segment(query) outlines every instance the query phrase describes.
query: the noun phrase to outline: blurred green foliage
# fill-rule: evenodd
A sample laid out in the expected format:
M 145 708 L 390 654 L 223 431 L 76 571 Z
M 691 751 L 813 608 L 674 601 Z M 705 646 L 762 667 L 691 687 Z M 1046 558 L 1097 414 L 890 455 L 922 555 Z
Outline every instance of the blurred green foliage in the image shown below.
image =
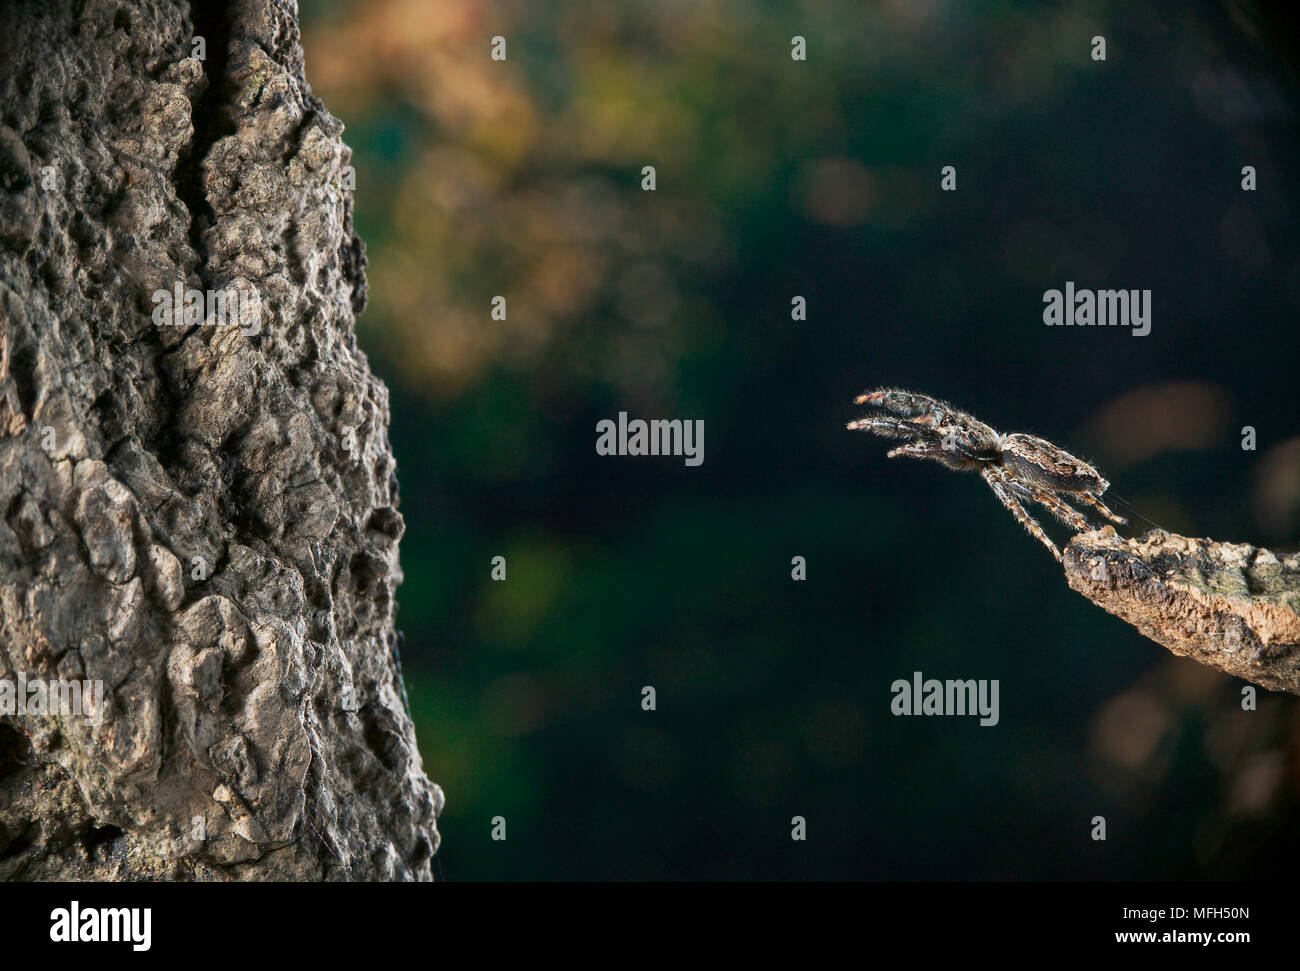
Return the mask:
M 308 80 L 347 127 L 358 173 L 357 224 L 369 247 L 372 307 L 357 322 L 361 342 L 393 389 L 392 428 L 407 524 L 399 598 L 408 682 L 426 770 L 447 792 L 442 863 L 448 878 L 1175 878 L 1286 873 L 1300 847 L 1300 712 L 1292 699 L 1264 695 L 1259 713 L 1241 712 L 1238 684 L 1167 653 L 1068 591 L 1055 565 L 975 478 L 884 459 L 882 443 L 843 431 L 861 388 L 893 383 L 949 398 L 1001 429 L 1034 431 L 1095 458 L 1118 492 L 1169 529 L 1293 547 L 1300 504 L 1295 312 L 1300 306 L 1293 97 L 1279 82 L 1273 54 L 1209 4 L 945 2 L 521 2 L 360 0 L 304 9 Z M 1066 282 L 1154 290 L 1153 334 L 1042 327 L 1042 291 Z M 928 676 L 1001 679 L 1001 723 L 890 716 L 890 683 L 919 670 Z M 618 414 L 705 419 L 705 463 L 595 456 L 595 422 Z M 1243 163 L 1259 167 L 1260 189 L 1248 197 L 1238 183 Z M 939 192 L 940 166 L 957 166 L 958 192 Z M 1241 451 L 1240 425 L 1259 428 L 1259 452 Z M 791 816 L 807 817 L 808 842 L 790 841 Z M 1089 59 L 1093 35 L 1108 37 L 1108 61 Z M 808 297 L 809 320 L 790 320 L 793 295 Z M 1089 839 L 1092 816 L 1107 816 L 1107 842 Z M 640 710 L 641 686 L 656 686 L 658 711 Z M 494 555 L 507 557 L 507 582 L 488 579 Z M 794 34 L 808 38 L 808 61 L 790 60 Z M 508 297 L 507 321 L 488 318 L 495 294 Z M 808 580 L 791 581 L 793 555 L 807 557 Z M 489 839 L 495 815 L 507 817 L 508 841 Z M 496 34 L 508 39 L 506 62 L 488 58 Z M 657 191 L 640 190 L 645 164 L 657 167 Z

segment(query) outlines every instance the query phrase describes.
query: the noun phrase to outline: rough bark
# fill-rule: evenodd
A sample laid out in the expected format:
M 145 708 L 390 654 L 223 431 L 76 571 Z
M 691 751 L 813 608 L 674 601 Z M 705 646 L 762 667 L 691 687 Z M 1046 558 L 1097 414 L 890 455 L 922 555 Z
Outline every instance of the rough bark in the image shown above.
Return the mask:
M 1185 537 L 1153 529 L 1140 539 L 1121 539 L 1110 526 L 1075 536 L 1064 552 L 1064 569 L 1070 587 L 1137 628 L 1141 633 L 1174 652 L 1267 688 L 1300 694 L 1300 554 L 1280 555 L 1258 547 Z
M 402 524 L 388 430 L 388 396 L 357 347 L 352 324 L 365 303 L 364 248 L 353 232 L 342 129 L 306 85 L 293 0 L 248 0 L 197 5 L 198 24 L 184 3 L 165 0 L 33 0 L 3 5 L 0 28 L 0 678 L 101 680 L 106 691 L 100 719 L 29 713 L 0 717 L 0 877 L 23 879 L 429 879 L 443 794 L 424 776 L 400 679 L 393 601 Z M 204 324 L 158 326 L 153 295 L 177 283 L 200 290 L 251 289 L 261 298 L 261 330 Z M 206 61 L 193 57 L 196 35 L 206 42 Z

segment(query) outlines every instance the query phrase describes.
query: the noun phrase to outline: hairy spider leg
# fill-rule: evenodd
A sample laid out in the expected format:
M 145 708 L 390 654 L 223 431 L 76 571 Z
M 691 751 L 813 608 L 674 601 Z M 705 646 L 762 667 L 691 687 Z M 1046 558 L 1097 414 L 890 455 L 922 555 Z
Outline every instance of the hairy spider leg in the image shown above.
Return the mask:
M 988 460 L 973 454 L 968 449 L 957 449 L 939 441 L 929 439 L 907 443 L 890 450 L 886 456 L 890 458 L 906 456 L 934 460 L 954 471 L 970 471 L 986 464 Z
M 1127 523 L 1126 519 L 1115 514 L 1102 502 L 1100 498 L 1091 493 L 1084 492 L 1079 494 L 1081 498 L 1097 507 L 1104 516 L 1116 524 L 1123 525 Z
M 922 437 L 934 438 L 934 428 L 907 420 L 888 417 L 865 417 L 847 423 L 846 427 L 850 430 L 865 430 L 889 437 L 915 438 Z
M 930 441 L 909 442 L 909 443 L 893 448 L 886 453 L 889 458 L 898 457 L 939 458 L 947 454 L 942 444 Z
M 882 408 L 888 412 L 908 416 L 929 413 L 937 415 L 946 413 L 952 409 L 943 402 L 925 395 L 894 389 L 880 389 L 875 391 L 863 393 L 855 399 L 855 404 L 867 404 Z
M 1061 554 L 1044 532 L 1041 527 L 1023 508 L 1013 494 L 1008 484 L 1005 473 L 998 466 L 986 466 L 980 473 L 1000 501 L 1006 506 L 1024 527 L 1050 550 L 1059 563 L 1062 559 Z
M 1027 502 L 1031 501 L 1039 503 L 1049 510 L 1058 520 L 1078 531 L 1087 531 L 1091 529 L 1091 525 L 1081 513 L 1066 502 L 1061 496 L 1042 487 L 1029 486 L 1008 475 L 1004 479 L 1005 483 L 1020 500 Z
M 1091 526 L 1082 514 L 1063 500 L 1061 496 L 1041 488 L 1030 490 L 1031 498 L 1045 507 L 1055 515 L 1057 519 L 1079 532 L 1085 532 L 1091 530 Z

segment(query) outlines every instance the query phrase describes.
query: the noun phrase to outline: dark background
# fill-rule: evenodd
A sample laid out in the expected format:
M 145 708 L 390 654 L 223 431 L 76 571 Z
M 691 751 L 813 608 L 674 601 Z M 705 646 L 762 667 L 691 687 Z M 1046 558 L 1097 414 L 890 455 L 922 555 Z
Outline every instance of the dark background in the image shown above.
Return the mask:
M 426 770 L 447 792 L 440 860 L 447 879 L 817 879 L 1230 878 L 1290 874 L 1300 855 L 1300 706 L 1261 689 L 1258 711 L 1241 711 L 1241 683 L 1168 653 L 1066 588 L 1060 569 L 975 477 L 883 457 L 889 443 L 843 429 L 862 389 L 890 383 L 946 398 L 1003 431 L 1032 431 L 1094 461 L 1119 495 L 1168 530 L 1295 550 L 1300 519 L 1300 277 L 1293 33 L 1270 9 L 1234 3 L 678 2 L 360 0 L 303 6 L 308 80 L 347 126 L 357 172 L 357 224 L 370 249 L 371 306 L 357 324 L 361 342 L 392 389 L 392 426 L 406 522 L 399 618 L 407 683 Z M 618 414 L 705 420 L 705 463 L 595 455 L 595 423 Z M 1000 679 L 1001 721 L 892 717 L 890 684 L 919 670 L 928 677 Z M 1152 332 L 1045 327 L 1042 294 L 1070 280 L 1081 288 L 1152 289 Z M 941 166 L 957 166 L 958 192 L 940 192 Z M 507 556 L 508 581 L 490 581 L 490 558 Z M 643 164 L 657 166 L 658 191 L 640 191 Z M 792 35 L 807 37 L 808 61 L 790 60 Z M 808 298 L 808 321 L 790 320 L 792 296 Z M 641 686 L 656 686 L 658 711 L 641 711 Z M 808 840 L 790 840 L 791 816 L 807 817 Z M 1241 166 L 1256 166 L 1259 190 L 1243 192 Z M 489 319 L 495 294 L 508 297 L 508 320 Z M 507 62 L 488 58 L 496 34 L 507 37 Z M 807 581 L 791 581 L 792 556 L 807 557 Z M 1106 816 L 1108 840 L 1089 838 L 1094 815 Z M 1242 450 L 1242 426 L 1257 428 L 1258 450 Z M 508 821 L 506 842 L 489 839 L 496 815 Z M 1108 41 L 1104 63 L 1089 57 L 1096 34 Z M 1068 532 L 1042 516 L 1058 545 Z

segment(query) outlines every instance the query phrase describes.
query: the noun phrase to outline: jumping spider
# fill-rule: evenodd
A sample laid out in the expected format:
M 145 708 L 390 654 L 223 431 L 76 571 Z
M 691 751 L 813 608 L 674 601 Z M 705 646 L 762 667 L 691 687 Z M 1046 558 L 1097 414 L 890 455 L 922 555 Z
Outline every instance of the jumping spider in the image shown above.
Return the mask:
M 910 440 L 887 453 L 889 458 L 904 456 L 933 459 L 954 470 L 978 471 L 998 498 L 1031 534 L 1038 538 L 1060 562 L 1061 553 L 1022 506 L 1020 500 L 1038 501 L 1062 522 L 1081 532 L 1092 528 L 1083 515 L 1063 500 L 1062 493 L 1093 505 L 1110 521 L 1123 525 L 1127 521 L 1114 513 L 1099 499 L 1110 484 L 1088 464 L 1046 440 L 1025 433 L 1001 434 L 968 414 L 934 398 L 898 389 L 882 389 L 861 394 L 854 402 L 878 408 L 883 414 L 851 421 L 846 427 L 851 430 L 866 430 L 882 436 Z

